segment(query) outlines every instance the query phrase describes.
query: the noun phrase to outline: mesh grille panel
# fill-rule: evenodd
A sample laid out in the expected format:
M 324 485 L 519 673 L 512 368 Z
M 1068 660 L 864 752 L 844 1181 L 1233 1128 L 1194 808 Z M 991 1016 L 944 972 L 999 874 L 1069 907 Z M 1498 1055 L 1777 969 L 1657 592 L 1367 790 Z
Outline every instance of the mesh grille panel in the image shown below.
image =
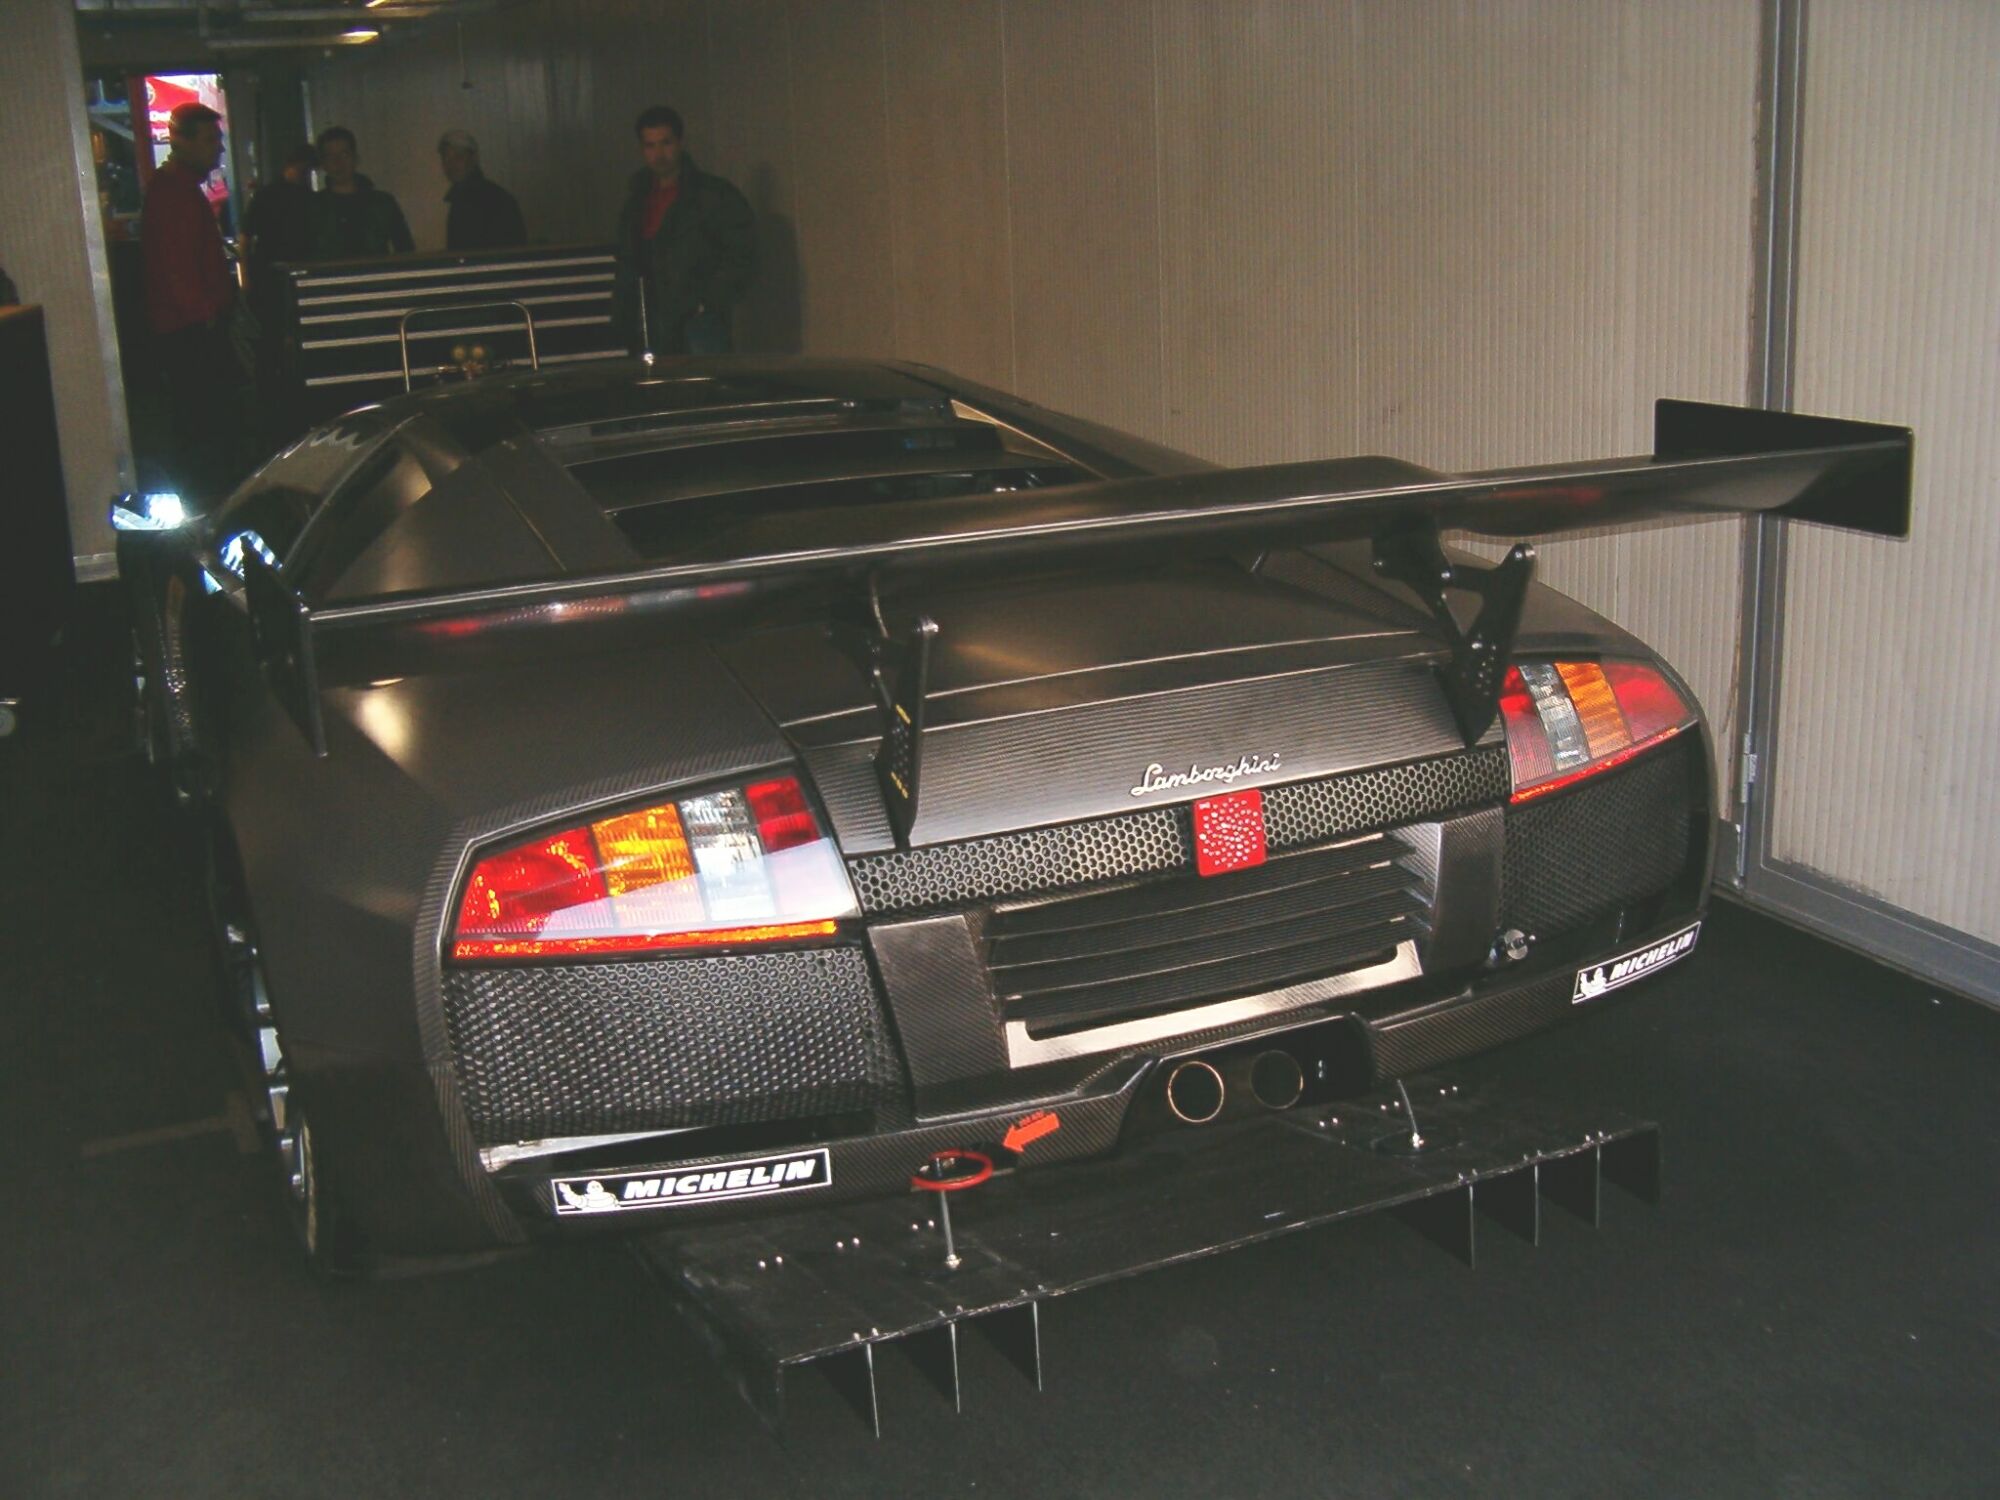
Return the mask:
M 1289 848 L 1505 798 L 1511 786 L 1505 749 L 1495 746 L 1462 754 L 1266 789 L 1264 803 L 1267 838 L 1273 848 Z
M 1626 767 L 1546 800 L 1509 810 L 1506 819 L 1502 923 L 1541 938 L 1572 930 L 1624 904 L 1665 890 L 1686 866 L 1690 852 L 1689 742 L 1684 738 Z
M 856 859 L 848 864 L 863 911 L 874 913 L 985 900 L 1011 895 L 1077 886 L 1178 868 L 1191 863 L 1190 840 L 1177 809 L 1162 807 L 1145 812 Z
M 1192 843 L 1184 804 L 994 837 L 855 858 L 848 865 L 863 912 L 875 914 L 976 903 L 1025 894 L 1050 892 L 1192 867 Z M 1501 800 L 1509 790 L 1506 751 L 1497 745 L 1455 755 L 1263 789 L 1267 839 L 1272 849 L 1293 848 Z
M 444 974 L 443 1001 L 466 1109 L 480 1144 L 663 1127 L 730 1125 L 869 1110 L 894 1090 L 897 1069 L 865 958 L 858 949 L 837 948 L 756 955 L 511 969 L 454 969 Z

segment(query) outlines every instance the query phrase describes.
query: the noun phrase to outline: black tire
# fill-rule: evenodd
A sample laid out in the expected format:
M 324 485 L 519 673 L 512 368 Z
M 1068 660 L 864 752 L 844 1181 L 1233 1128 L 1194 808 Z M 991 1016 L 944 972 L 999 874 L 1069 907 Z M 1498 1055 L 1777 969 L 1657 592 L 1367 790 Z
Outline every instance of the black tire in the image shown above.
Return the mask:
M 207 836 L 206 888 L 212 954 L 216 968 L 218 999 L 265 1147 L 262 1160 L 270 1164 L 291 1233 L 311 1272 L 338 1279 L 362 1274 L 367 1268 L 366 1246 L 327 1178 L 323 1142 L 316 1136 L 286 1065 L 276 1006 L 271 1003 L 239 861 L 227 835 L 216 829 Z
M 188 664 L 186 635 L 192 602 L 185 576 L 178 571 L 159 572 L 135 552 L 129 597 L 132 614 L 132 648 L 135 689 L 135 727 L 139 750 L 165 775 L 178 803 L 192 805 L 205 797 L 210 760 L 205 751 L 200 710 Z
M 328 1188 L 309 1120 L 303 1109 L 294 1105 L 295 1160 L 284 1164 L 289 1168 L 285 1185 L 288 1215 L 295 1238 L 311 1271 L 323 1277 L 344 1279 L 362 1275 L 368 1267 L 363 1242 L 338 1197 Z

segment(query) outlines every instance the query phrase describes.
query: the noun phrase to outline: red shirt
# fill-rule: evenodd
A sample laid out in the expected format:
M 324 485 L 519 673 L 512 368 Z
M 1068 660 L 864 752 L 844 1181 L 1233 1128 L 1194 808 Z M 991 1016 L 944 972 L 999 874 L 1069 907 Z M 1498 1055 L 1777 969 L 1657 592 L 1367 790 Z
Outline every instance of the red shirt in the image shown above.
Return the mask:
M 235 295 L 216 218 L 195 174 L 171 158 L 154 172 L 144 199 L 141 232 L 148 322 L 155 333 L 166 333 L 213 319 L 228 310 Z
M 644 238 L 649 240 L 656 237 L 665 217 L 677 200 L 680 189 L 680 178 L 678 174 L 665 182 L 655 179 L 646 202 L 642 226 Z

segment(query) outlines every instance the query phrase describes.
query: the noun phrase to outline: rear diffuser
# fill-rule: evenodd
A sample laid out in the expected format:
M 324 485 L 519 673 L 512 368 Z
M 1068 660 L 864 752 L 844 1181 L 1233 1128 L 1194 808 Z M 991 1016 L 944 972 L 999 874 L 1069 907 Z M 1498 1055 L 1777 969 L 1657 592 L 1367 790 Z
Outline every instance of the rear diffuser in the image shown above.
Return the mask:
M 1158 1135 L 1101 1161 L 997 1174 L 978 1188 L 949 1195 L 958 1266 L 948 1267 L 937 1194 L 925 1193 L 640 1237 L 635 1248 L 753 1408 L 773 1428 L 783 1422 L 787 1372 L 811 1364 L 830 1376 L 879 1436 L 878 1349 L 899 1342 L 955 1410 L 962 1407 L 958 1341 L 968 1330 L 989 1337 L 1041 1388 L 1040 1309 L 1044 1302 L 1091 1286 L 1364 1214 L 1390 1210 L 1470 1266 L 1475 1260 L 1475 1221 L 1481 1214 L 1536 1244 L 1545 1200 L 1597 1226 L 1603 1179 L 1657 1204 L 1661 1165 L 1657 1127 L 1618 1114 L 1553 1107 L 1427 1079 L 1412 1081 L 1417 1144 L 1399 1091 Z

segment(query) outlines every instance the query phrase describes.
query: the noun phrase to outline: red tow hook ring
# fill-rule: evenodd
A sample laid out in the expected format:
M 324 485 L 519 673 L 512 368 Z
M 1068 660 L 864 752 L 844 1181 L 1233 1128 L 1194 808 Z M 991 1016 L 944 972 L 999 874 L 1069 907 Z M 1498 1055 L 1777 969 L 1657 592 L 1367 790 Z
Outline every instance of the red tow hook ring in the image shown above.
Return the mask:
M 982 1184 L 991 1178 L 995 1169 L 992 1159 L 982 1152 L 963 1148 L 949 1148 L 932 1153 L 934 1163 L 956 1160 L 977 1163 L 976 1170 L 962 1175 L 945 1176 L 926 1176 L 920 1171 L 911 1177 L 911 1185 L 914 1189 L 939 1193 L 958 1191 Z

